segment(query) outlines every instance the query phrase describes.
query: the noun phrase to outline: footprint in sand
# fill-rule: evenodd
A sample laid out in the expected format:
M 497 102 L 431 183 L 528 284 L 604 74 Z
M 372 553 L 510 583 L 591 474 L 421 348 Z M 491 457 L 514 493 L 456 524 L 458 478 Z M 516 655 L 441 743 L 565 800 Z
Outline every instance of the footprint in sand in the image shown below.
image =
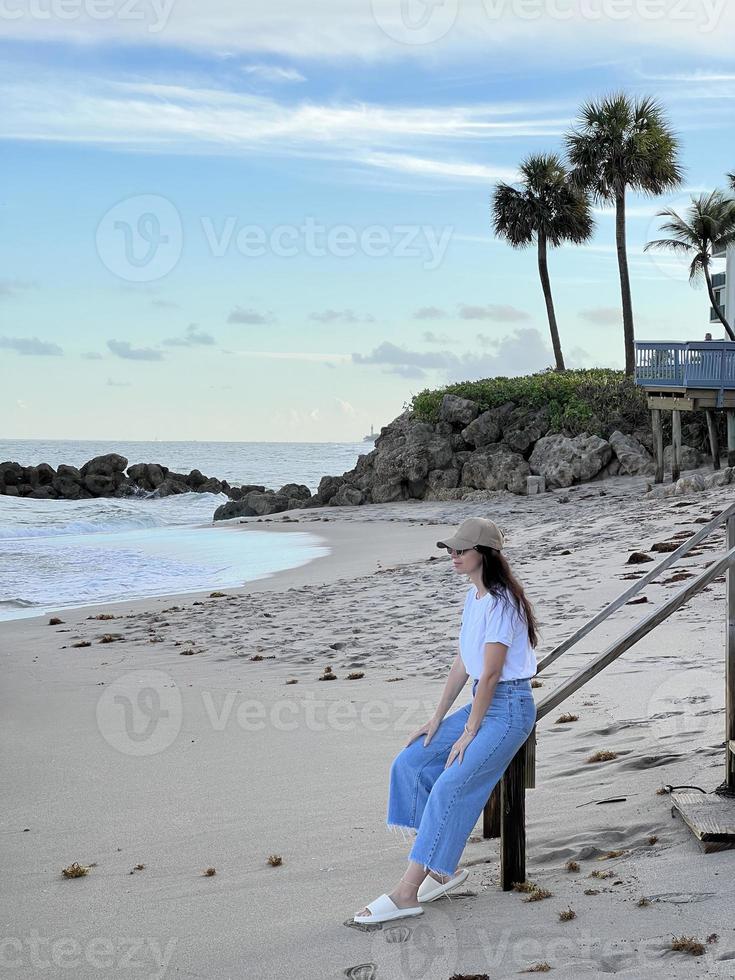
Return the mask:
M 377 968 L 375 964 L 371 963 L 365 963 L 345 969 L 344 974 L 351 980 L 375 980 L 377 973 Z

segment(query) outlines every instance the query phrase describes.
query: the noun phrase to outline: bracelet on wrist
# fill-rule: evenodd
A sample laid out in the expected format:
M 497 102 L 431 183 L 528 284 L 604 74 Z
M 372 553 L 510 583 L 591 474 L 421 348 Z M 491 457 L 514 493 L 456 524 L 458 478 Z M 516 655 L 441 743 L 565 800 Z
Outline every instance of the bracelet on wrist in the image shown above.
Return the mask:
M 477 730 L 473 731 L 469 728 L 468 727 L 466 723 L 465 722 L 464 729 L 465 733 L 466 733 L 473 736 L 473 737 L 477 734 Z

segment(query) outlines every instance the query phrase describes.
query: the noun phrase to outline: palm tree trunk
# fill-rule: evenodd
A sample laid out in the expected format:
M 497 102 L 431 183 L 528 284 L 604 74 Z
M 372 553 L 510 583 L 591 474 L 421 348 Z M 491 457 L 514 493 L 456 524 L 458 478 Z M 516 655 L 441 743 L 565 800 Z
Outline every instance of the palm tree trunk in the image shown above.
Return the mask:
M 546 236 L 542 233 L 538 234 L 538 265 L 540 278 L 545 301 L 556 365 L 556 370 L 560 372 L 565 371 L 565 366 L 561 346 L 551 290 L 547 261 L 547 249 Z
M 633 376 L 635 367 L 634 330 L 631 290 L 627 256 L 626 237 L 626 214 L 625 187 L 616 190 L 616 240 L 623 314 L 625 357 L 625 373 Z
M 704 262 L 704 272 L 709 295 L 712 305 L 716 312 L 719 319 L 723 325 L 731 340 L 735 341 L 735 336 L 716 298 L 713 287 L 708 262 Z

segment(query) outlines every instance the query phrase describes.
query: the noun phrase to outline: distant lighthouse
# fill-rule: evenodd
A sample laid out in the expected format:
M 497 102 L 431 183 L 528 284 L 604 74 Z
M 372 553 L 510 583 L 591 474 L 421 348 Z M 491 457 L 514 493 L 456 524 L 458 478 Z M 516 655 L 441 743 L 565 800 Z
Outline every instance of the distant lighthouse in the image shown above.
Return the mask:
M 363 442 L 372 442 L 374 443 L 378 435 L 374 431 L 373 426 L 371 423 L 370 434 L 363 437 Z

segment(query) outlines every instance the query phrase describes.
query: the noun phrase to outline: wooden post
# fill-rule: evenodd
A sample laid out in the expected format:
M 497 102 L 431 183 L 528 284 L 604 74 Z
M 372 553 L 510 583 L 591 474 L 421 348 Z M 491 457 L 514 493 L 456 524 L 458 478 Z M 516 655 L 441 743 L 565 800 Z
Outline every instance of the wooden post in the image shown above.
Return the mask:
M 707 408 L 706 413 L 711 453 L 713 462 L 713 470 L 720 470 L 719 449 L 719 445 L 716 421 L 713 410 Z
M 675 408 L 672 412 L 672 482 L 676 482 L 680 478 L 681 464 L 681 412 Z
M 663 434 L 660 409 L 651 409 L 651 416 L 652 426 L 654 441 L 654 451 L 656 467 L 655 480 L 656 484 L 663 482 L 664 476 L 663 445 Z
M 728 453 L 727 451 L 728 466 L 735 466 L 735 410 L 731 409 L 727 409 L 726 413 L 727 423 L 727 437 Z
M 483 810 L 483 838 L 496 838 L 500 836 L 501 787 L 501 783 L 497 783 Z
M 725 691 L 725 787 L 729 793 L 735 794 L 735 737 L 735 566 L 730 566 L 727 573 L 726 585 L 728 618 L 726 636 Z M 727 546 L 728 550 L 735 546 L 735 515 L 727 519 Z
M 514 882 L 524 882 L 526 874 L 525 787 L 525 746 L 521 746 L 504 773 L 501 783 L 501 869 L 501 888 L 505 891 L 511 890 Z

